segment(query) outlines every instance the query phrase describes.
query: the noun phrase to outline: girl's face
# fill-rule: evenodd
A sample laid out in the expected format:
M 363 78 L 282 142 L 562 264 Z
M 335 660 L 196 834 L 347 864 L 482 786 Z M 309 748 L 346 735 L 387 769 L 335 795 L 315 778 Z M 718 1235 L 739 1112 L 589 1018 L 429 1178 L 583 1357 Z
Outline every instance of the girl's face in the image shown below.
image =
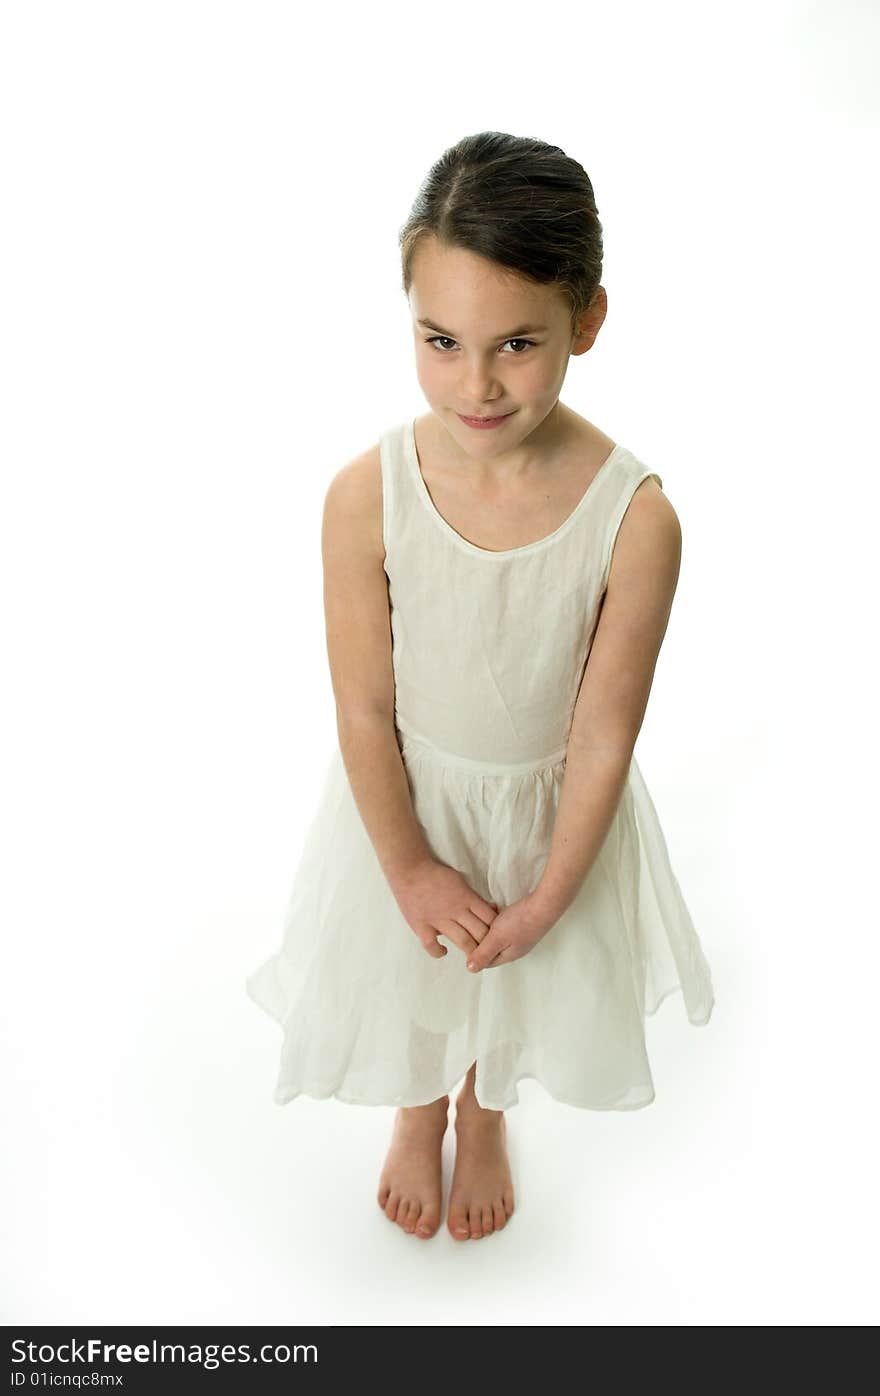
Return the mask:
M 412 314 L 418 381 L 432 410 L 467 454 L 503 456 L 522 442 L 554 411 L 571 356 L 589 350 L 603 321 L 607 303 L 601 286 L 581 321 L 582 335 L 572 335 L 569 305 L 557 287 L 534 284 L 467 250 L 443 247 L 435 238 L 425 238 L 414 254 L 409 299 Z M 506 417 L 496 428 L 472 427 L 462 417 Z

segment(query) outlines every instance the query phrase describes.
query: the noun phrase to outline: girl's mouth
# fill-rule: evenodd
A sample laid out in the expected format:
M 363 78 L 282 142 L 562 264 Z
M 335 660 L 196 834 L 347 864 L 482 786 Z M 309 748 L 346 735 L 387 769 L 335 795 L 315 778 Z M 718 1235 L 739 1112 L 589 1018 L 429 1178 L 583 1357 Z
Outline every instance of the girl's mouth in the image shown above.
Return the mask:
M 514 413 L 511 412 L 506 414 L 488 417 L 477 418 L 473 417 L 467 417 L 461 414 L 457 414 L 459 418 L 465 425 L 478 429 L 492 429 L 498 427 Z

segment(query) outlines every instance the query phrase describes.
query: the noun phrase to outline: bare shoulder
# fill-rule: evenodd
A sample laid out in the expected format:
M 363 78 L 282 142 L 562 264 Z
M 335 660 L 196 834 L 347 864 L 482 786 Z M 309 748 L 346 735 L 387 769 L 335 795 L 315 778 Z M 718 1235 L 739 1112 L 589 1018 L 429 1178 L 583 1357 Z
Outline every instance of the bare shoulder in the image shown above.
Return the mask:
M 323 519 L 323 538 L 325 546 L 337 544 L 355 549 L 362 555 L 374 555 L 384 559 L 382 490 L 380 449 L 377 442 L 341 467 L 331 478 L 325 495 Z
M 341 467 L 330 480 L 325 497 L 322 543 L 327 649 L 340 729 L 354 716 L 359 722 L 367 713 L 393 722 L 394 690 L 388 580 L 384 568 L 380 456 L 379 447 L 374 445 Z
M 674 593 L 679 574 L 682 548 L 682 532 L 677 512 L 661 486 L 653 476 L 648 476 L 637 485 L 619 527 L 612 556 L 609 586 L 656 586 Z

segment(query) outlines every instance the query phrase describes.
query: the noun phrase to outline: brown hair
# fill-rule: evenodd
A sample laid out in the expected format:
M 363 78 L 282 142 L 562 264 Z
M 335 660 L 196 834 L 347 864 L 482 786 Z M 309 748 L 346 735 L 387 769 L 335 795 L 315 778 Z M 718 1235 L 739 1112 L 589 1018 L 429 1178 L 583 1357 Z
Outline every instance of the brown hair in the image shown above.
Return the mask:
M 399 232 L 402 266 L 402 290 L 409 295 L 415 249 L 426 236 L 434 236 L 445 246 L 466 249 L 537 283 L 557 285 L 570 304 L 573 333 L 602 280 L 603 238 L 591 181 L 582 166 L 558 147 L 536 139 L 487 130 L 464 138 L 446 150 L 431 168 L 418 193 L 409 216 Z

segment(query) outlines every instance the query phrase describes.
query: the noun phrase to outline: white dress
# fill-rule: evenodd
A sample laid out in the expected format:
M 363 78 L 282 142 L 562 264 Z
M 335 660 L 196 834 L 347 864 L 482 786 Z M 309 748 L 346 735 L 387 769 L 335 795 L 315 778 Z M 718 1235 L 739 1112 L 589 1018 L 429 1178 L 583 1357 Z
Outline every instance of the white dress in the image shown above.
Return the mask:
M 659 819 L 634 757 L 607 838 L 569 908 L 527 956 L 474 974 L 466 970 L 464 953 L 443 935 L 448 954 L 432 959 L 404 920 L 361 819 L 338 746 L 333 752 L 296 871 L 279 949 L 249 975 L 246 992 L 284 1029 L 274 1102 L 285 1104 L 300 1094 L 367 1105 L 416 1106 L 450 1092 L 476 1060 L 475 1096 L 482 1107 L 501 1111 L 519 1102 L 517 1082 L 534 1077 L 555 1099 L 583 1109 L 633 1109 L 649 1105 L 655 1094 L 645 1041 L 645 1017 L 677 989 L 692 1025 L 708 1023 L 714 1000 L 710 971 L 670 862 Z M 466 541 L 439 515 L 421 475 L 412 421 L 403 421 L 381 435 L 384 530 L 396 691 L 395 723 L 416 817 L 434 856 L 459 870 L 480 895 L 502 908 L 534 889 L 547 858 L 566 767 L 567 739 L 621 520 L 638 485 L 653 472 L 622 445 L 615 446 L 566 522 L 539 542 L 496 553 Z

